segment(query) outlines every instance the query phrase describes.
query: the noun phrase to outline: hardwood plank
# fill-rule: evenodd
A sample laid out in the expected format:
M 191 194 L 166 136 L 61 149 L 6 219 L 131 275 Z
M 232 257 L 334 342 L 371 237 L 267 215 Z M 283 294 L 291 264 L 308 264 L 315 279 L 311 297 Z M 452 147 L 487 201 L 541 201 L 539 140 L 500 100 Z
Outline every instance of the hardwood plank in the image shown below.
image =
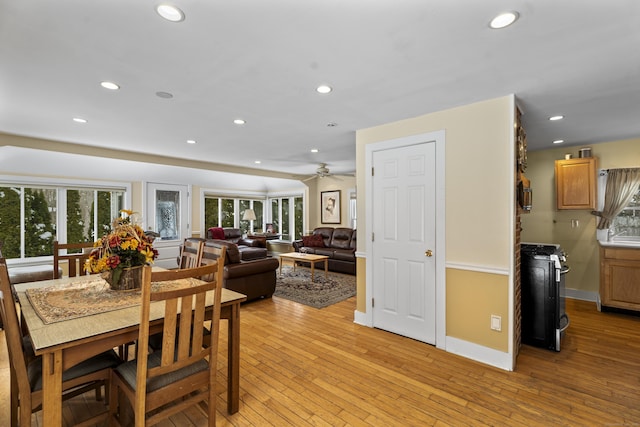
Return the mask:
M 559 353 L 525 345 L 520 349 L 516 371 L 508 372 L 447 353 L 432 346 L 390 333 L 353 324 L 354 298 L 320 310 L 277 298 L 243 304 L 241 312 L 241 354 L 240 411 L 233 415 L 226 414 L 226 333 L 221 334 L 218 364 L 218 426 L 278 426 L 285 425 L 318 426 L 468 426 L 489 425 L 520 426 L 543 425 L 628 425 L 640 423 L 640 317 L 597 311 L 594 303 L 567 299 L 567 309 L 572 322 Z M 68 401 L 63 407 L 64 419 L 83 419 L 102 405 L 94 401 L 92 392 Z M 206 425 L 206 417 L 195 409 L 173 417 L 165 427 Z M 6 348 L 0 331 L 0 375 L 7 378 Z M 0 426 L 8 423 L 8 407 L 0 407 Z M 8 381 L 1 381 L 0 396 L 8 397 Z M 41 416 L 33 415 L 34 425 L 41 425 Z

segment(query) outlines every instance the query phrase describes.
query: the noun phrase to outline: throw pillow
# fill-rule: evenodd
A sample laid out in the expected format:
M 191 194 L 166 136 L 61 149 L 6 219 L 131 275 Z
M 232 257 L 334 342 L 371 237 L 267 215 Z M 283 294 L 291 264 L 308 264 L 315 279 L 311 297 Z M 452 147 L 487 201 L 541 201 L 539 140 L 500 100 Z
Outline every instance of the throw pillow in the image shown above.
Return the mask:
M 324 243 L 322 235 L 318 234 L 314 235 L 306 236 L 303 236 L 303 246 L 310 247 L 324 247 Z
M 210 230 L 209 231 L 212 239 L 224 240 L 225 238 L 225 234 L 223 228 L 219 227 L 212 227 L 208 229 Z

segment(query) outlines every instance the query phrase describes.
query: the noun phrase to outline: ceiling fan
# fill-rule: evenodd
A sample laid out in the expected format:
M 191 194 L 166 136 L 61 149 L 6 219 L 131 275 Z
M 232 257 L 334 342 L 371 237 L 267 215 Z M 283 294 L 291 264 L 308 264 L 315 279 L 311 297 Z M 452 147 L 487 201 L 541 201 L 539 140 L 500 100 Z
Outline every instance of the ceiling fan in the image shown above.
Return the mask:
M 317 178 L 322 178 L 330 176 L 353 176 L 353 174 L 332 174 L 328 168 L 326 163 L 320 163 L 317 169 L 315 174 L 310 176 L 305 179 L 301 180 L 304 182 Z

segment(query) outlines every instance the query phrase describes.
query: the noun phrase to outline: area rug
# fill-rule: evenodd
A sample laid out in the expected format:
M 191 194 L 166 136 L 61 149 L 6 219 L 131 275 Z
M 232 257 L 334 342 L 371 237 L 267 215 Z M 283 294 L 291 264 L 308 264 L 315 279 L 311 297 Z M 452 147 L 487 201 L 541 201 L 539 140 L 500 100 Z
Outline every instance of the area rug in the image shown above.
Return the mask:
M 291 266 L 283 266 L 281 275 L 277 272 L 276 290 L 273 296 L 286 299 L 317 308 L 323 308 L 347 299 L 356 295 L 356 280 L 355 276 L 344 274 L 329 272 L 326 280 L 324 270 L 316 268 L 314 276 L 315 281 L 311 283 L 311 273 L 309 268 L 301 267 L 296 267 L 295 272 Z

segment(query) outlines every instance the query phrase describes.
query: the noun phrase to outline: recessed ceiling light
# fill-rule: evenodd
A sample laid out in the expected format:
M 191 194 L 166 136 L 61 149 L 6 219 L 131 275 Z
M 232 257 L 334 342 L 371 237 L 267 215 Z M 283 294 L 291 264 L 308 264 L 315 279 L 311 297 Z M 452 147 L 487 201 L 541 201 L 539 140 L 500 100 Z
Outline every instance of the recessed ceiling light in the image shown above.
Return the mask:
M 337 127 L 338 125 L 338 124 L 334 122 L 331 122 L 327 124 L 327 127 Z
M 552 121 L 562 120 L 565 117 L 562 115 L 555 115 L 557 116 L 553 116 L 549 117 L 549 120 Z
M 159 15 L 165 19 L 172 22 L 180 22 L 184 20 L 185 16 L 183 12 L 178 8 L 172 5 L 164 4 L 156 6 L 156 10 Z
M 254 163 L 257 164 L 261 164 L 261 161 L 259 160 L 255 160 Z
M 310 150 L 312 153 L 318 153 L 319 151 L 319 150 L 315 148 Z
M 239 125 L 243 125 L 247 122 L 245 120 L 241 119 L 236 119 L 232 122 L 234 122 L 234 124 Z
M 106 81 L 104 81 L 100 83 L 102 87 L 111 90 L 117 90 L 121 87 L 117 84 L 112 82 Z
M 162 91 L 158 91 L 157 93 L 156 91 L 156 96 L 161 97 L 159 98 L 169 99 L 173 98 L 173 95 L 171 93 Z
M 87 120 L 82 118 L 76 117 L 74 117 L 73 120 L 74 122 L 81 123 L 87 123 Z
M 506 27 L 510 25 L 516 21 L 519 17 L 518 12 L 506 12 L 498 15 L 492 19 L 489 25 L 493 29 L 501 29 Z
M 325 94 L 329 93 L 333 90 L 332 89 L 330 86 L 326 85 L 320 85 L 322 86 L 318 86 L 316 90 L 318 93 Z
M 560 139 L 559 140 L 555 140 L 554 139 L 553 144 L 560 144 L 564 142 L 564 140 Z
M 190 140 L 192 139 L 185 141 L 189 144 L 196 144 L 196 141 L 194 140 Z

